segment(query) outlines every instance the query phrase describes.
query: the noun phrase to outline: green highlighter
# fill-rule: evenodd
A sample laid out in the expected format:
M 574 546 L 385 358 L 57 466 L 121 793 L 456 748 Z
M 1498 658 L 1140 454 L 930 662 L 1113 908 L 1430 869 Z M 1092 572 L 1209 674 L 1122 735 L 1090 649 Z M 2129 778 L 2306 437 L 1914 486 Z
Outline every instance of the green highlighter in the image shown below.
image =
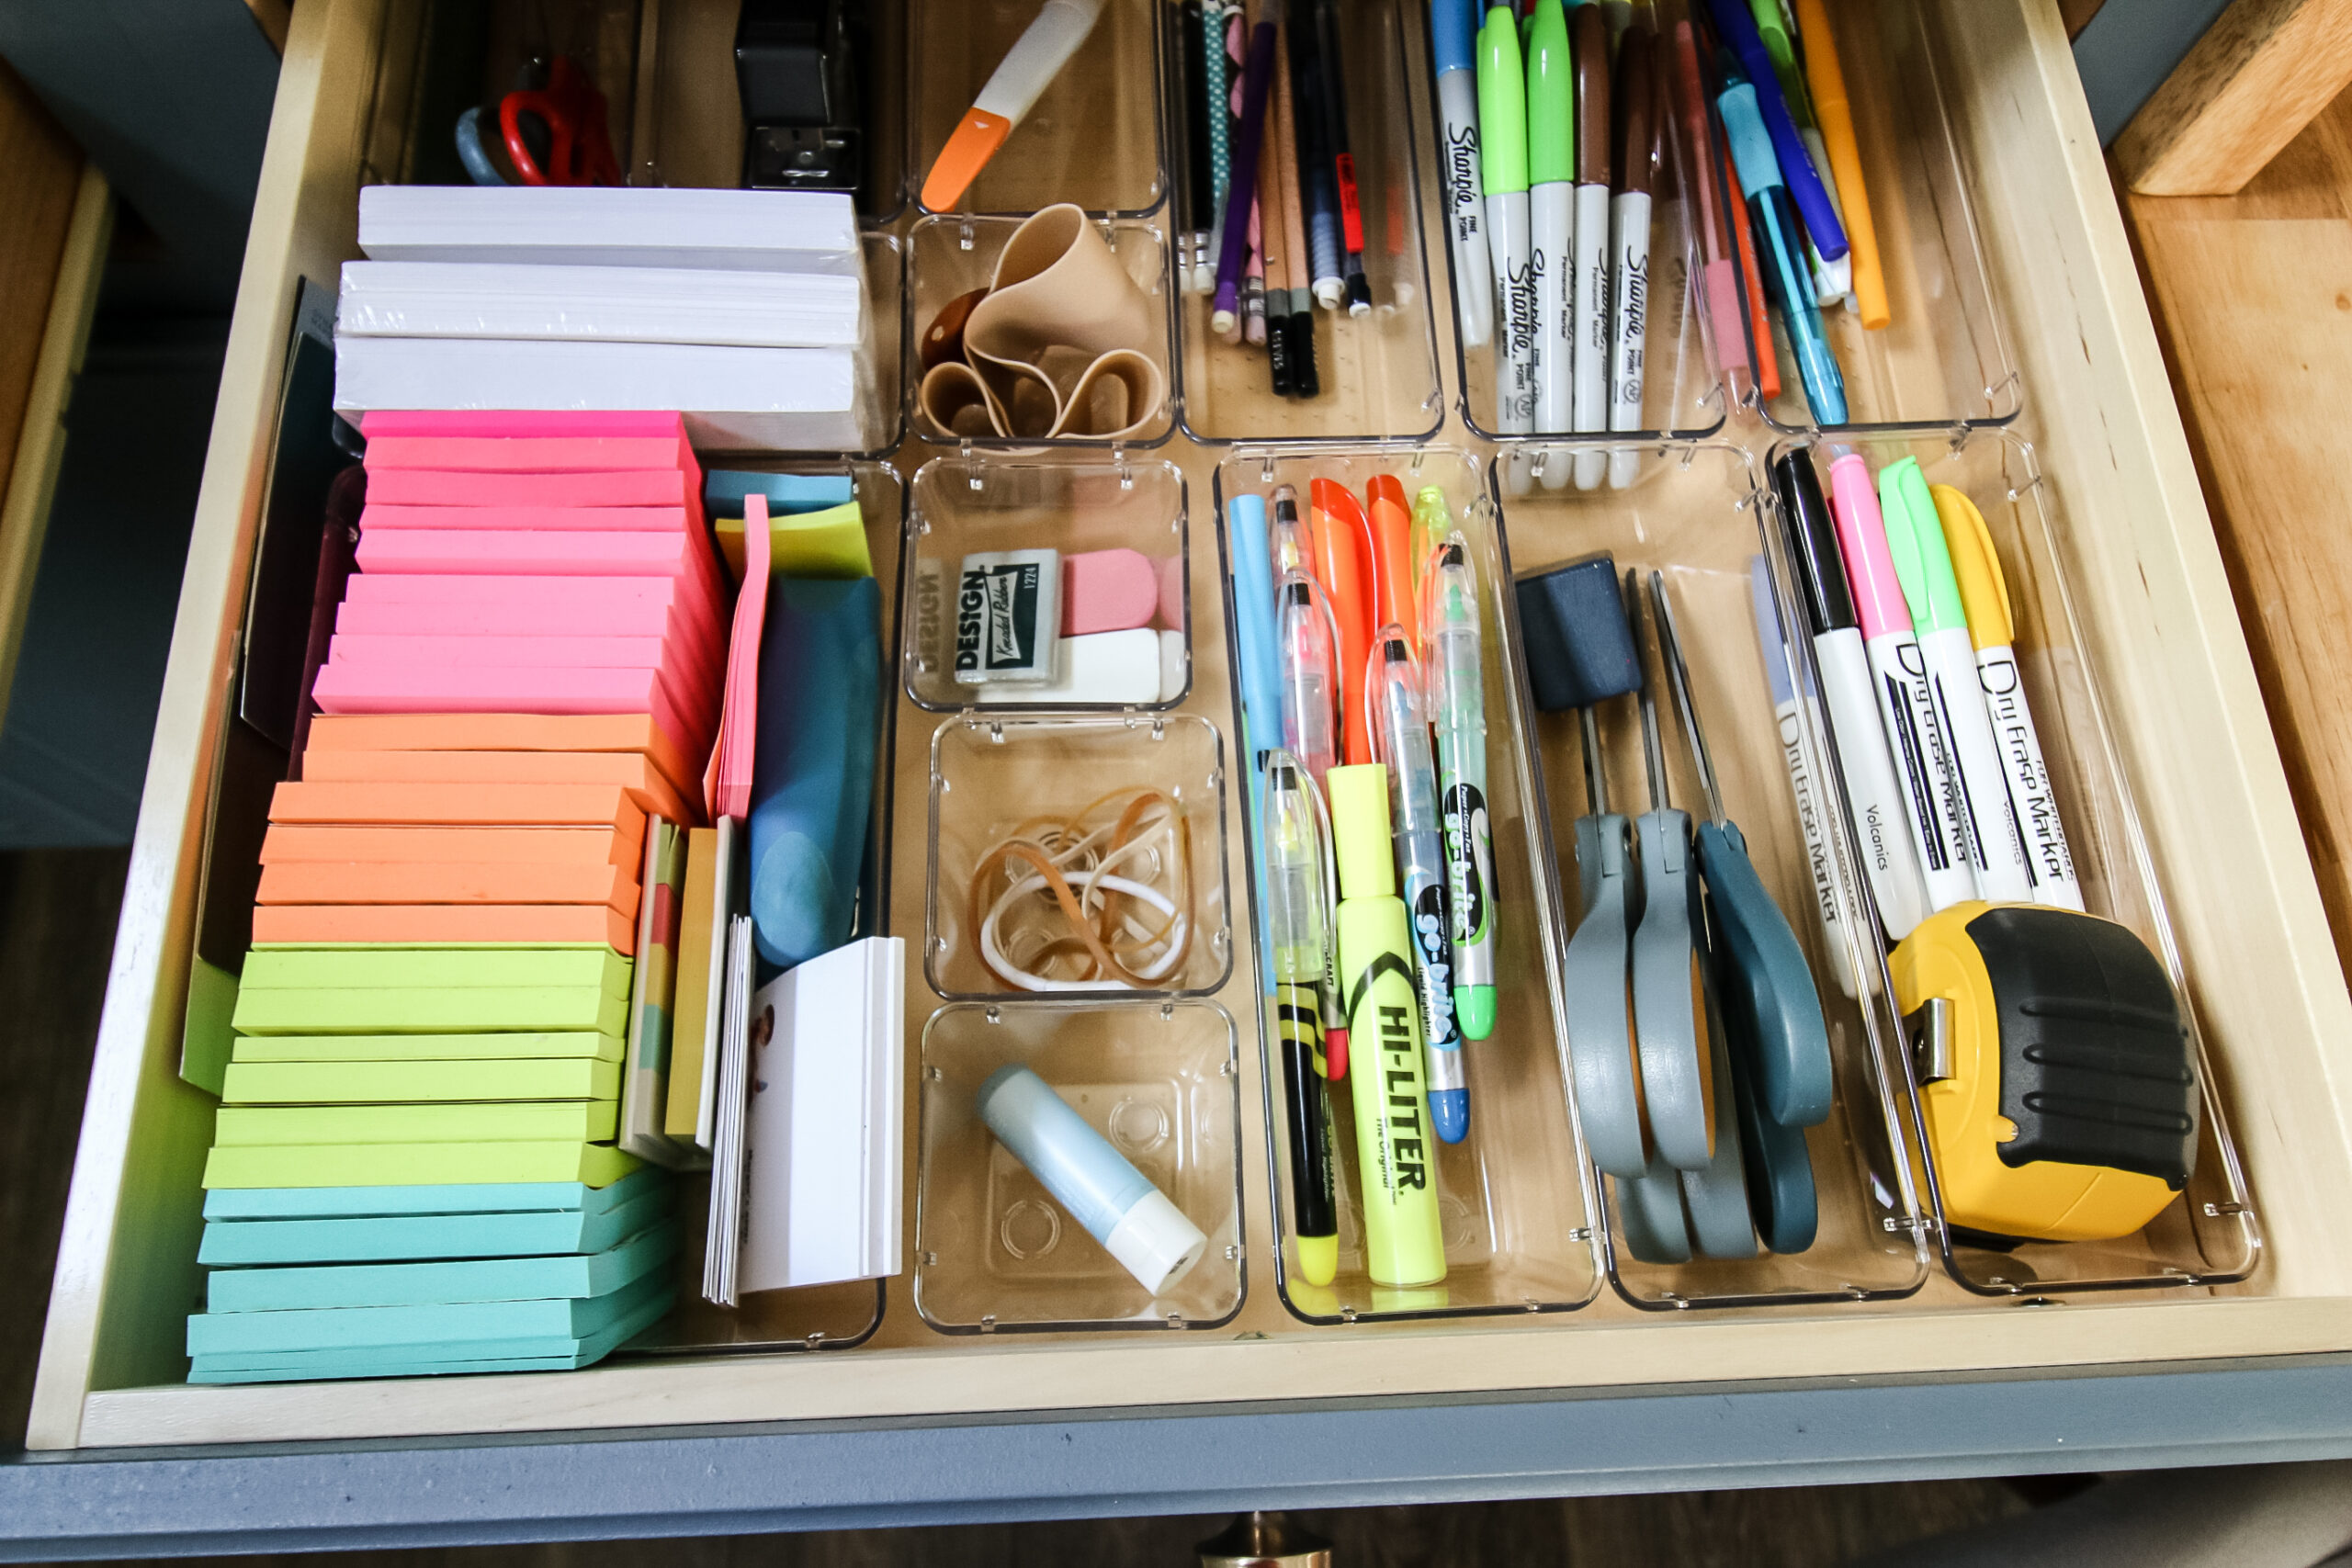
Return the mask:
M 1340 962 L 1356 1065 L 1348 1078 L 1352 1090 L 1367 1272 L 1375 1286 L 1409 1287 L 1435 1284 L 1446 1272 L 1435 1185 L 1437 1144 L 1427 1104 L 1419 995 L 1411 962 L 1406 907 L 1397 896 L 1385 767 L 1377 763 L 1334 767 L 1327 775 L 1341 895 L 1337 912 Z

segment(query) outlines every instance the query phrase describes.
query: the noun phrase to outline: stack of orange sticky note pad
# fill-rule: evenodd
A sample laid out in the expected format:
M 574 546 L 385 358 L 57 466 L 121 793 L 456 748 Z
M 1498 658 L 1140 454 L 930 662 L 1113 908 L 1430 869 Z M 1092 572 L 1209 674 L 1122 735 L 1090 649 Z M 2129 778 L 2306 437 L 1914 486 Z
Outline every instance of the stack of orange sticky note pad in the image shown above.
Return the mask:
M 367 418 L 368 495 L 353 575 L 313 693 L 318 705 L 297 781 L 278 786 L 265 847 L 254 938 L 257 943 L 603 942 L 633 953 L 647 817 L 689 825 L 704 819 L 700 778 L 716 734 L 729 592 L 703 520 L 700 471 L 676 413 L 370 413 Z

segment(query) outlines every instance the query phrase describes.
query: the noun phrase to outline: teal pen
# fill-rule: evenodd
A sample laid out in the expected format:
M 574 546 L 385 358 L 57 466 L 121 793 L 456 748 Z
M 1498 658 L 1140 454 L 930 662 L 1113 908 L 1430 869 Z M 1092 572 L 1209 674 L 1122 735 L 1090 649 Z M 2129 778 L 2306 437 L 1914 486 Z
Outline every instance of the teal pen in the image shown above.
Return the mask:
M 1483 1040 L 1493 1032 L 1497 1010 L 1491 833 L 1487 797 L 1487 732 L 1484 716 L 1481 632 L 1476 581 L 1463 535 L 1455 531 L 1440 549 L 1430 581 L 1432 613 L 1425 618 L 1440 781 L 1440 816 L 1444 836 L 1453 943 L 1455 1020 L 1464 1040 Z

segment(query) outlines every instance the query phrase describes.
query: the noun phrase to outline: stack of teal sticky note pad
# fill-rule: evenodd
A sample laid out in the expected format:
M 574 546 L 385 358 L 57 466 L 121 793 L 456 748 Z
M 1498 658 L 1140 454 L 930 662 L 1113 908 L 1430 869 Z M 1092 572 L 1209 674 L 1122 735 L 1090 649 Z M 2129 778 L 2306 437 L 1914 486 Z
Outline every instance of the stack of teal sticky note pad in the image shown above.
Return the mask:
M 668 1178 L 613 1146 L 631 963 L 602 945 L 257 948 L 241 978 L 233 1053 L 206 1174 L 207 1309 L 188 1320 L 191 1381 L 217 1382 L 557 1369 L 587 1365 L 654 1323 L 671 1305 L 675 1231 Z

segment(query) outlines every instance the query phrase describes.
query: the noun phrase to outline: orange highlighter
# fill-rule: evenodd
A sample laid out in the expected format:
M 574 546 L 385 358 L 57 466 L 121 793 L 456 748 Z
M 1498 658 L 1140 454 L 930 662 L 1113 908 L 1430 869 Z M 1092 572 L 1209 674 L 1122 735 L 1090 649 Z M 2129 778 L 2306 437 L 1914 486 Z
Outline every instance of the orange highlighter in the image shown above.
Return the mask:
M 1339 632 L 1339 671 L 1343 706 L 1343 755 L 1351 765 L 1374 761 L 1364 700 L 1364 677 L 1370 655 L 1375 570 L 1370 526 L 1360 503 L 1346 485 L 1318 478 L 1310 484 L 1310 519 L 1318 576 L 1330 600 Z
M 923 206 L 933 212 L 954 209 L 976 177 L 1092 31 L 1104 0 L 1046 0 L 1038 16 L 1003 58 L 934 161 L 921 194 Z
M 1404 630 L 1409 647 L 1419 650 L 1419 608 L 1411 551 L 1412 518 L 1401 482 L 1392 475 L 1380 475 L 1369 481 L 1368 493 L 1374 568 L 1374 618 L 1377 626 L 1396 625 Z

